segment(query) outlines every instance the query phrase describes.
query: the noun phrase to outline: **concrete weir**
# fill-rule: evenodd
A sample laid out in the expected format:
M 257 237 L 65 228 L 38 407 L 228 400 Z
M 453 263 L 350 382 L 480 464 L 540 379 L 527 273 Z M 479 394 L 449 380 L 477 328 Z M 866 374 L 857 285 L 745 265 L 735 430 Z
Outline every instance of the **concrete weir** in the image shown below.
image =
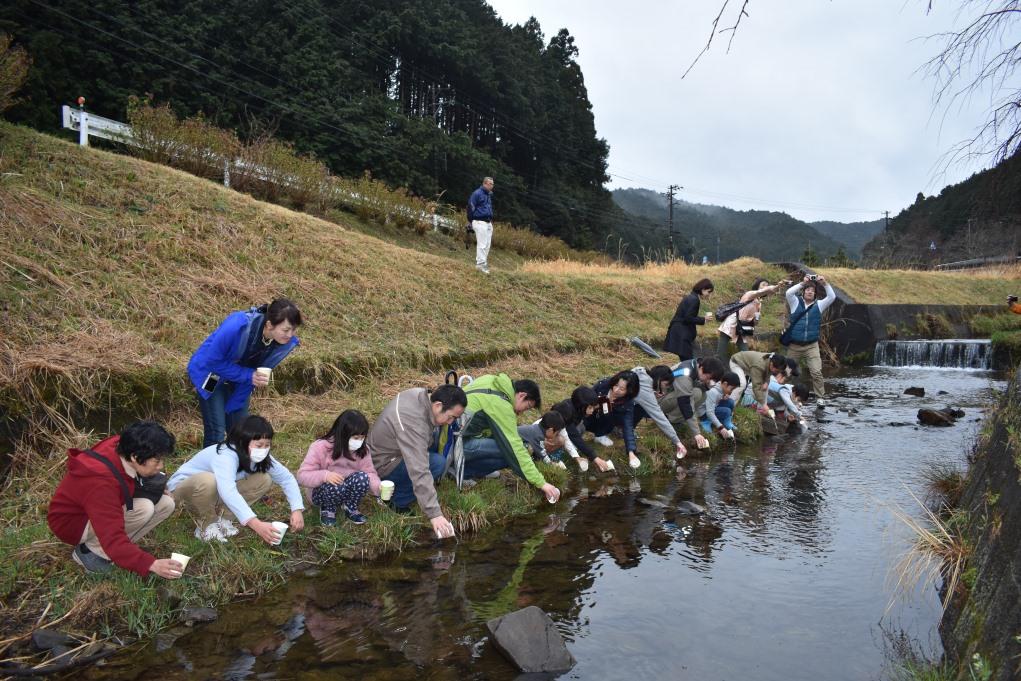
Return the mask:
M 970 319 L 976 315 L 1000 313 L 1004 307 L 996 305 L 885 304 L 858 303 L 838 287 L 833 286 L 838 298 L 827 312 L 824 321 L 824 332 L 831 348 L 842 358 L 865 355 L 872 357 L 878 342 L 883 341 L 923 339 L 937 337 L 964 339 L 970 335 Z M 811 268 L 799 263 L 776 263 L 789 271 L 816 274 Z

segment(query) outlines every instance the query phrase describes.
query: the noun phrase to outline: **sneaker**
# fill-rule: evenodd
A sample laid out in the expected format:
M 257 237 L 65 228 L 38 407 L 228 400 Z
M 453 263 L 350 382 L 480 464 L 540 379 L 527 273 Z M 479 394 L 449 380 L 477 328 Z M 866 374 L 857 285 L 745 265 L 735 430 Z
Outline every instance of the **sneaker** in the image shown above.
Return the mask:
M 216 541 L 223 543 L 225 543 L 227 540 L 222 531 L 218 522 L 213 522 L 204 529 L 200 528 L 196 528 L 194 535 L 196 538 L 205 542 Z
M 359 525 L 364 524 L 368 519 L 356 509 L 353 509 L 347 506 L 344 506 L 344 512 L 348 519 L 354 524 Z
M 410 506 L 398 506 L 394 504 L 392 500 L 386 503 L 388 507 L 395 513 L 402 515 L 409 515 L 413 512 Z
M 602 435 L 604 436 L 598 436 L 594 438 L 594 441 L 602 446 L 607 447 L 613 447 L 613 442 L 608 436 Z
M 500 479 L 501 475 L 500 470 L 497 470 L 490 473 L 485 476 L 486 479 Z
M 336 512 L 324 509 L 320 509 L 320 516 L 321 524 L 325 526 L 336 526 Z
M 238 527 L 230 520 L 220 516 L 216 523 L 219 526 L 221 534 L 225 537 L 233 537 L 239 533 Z
M 827 405 L 827 401 L 823 398 L 817 398 L 815 404 L 815 408 L 820 410 L 825 408 Z
M 488 275 L 490 274 L 490 271 L 488 267 L 481 267 L 477 266 L 476 268 L 480 273 Z
M 72 559 L 90 573 L 99 574 L 106 573 L 111 570 L 113 565 L 112 561 L 103 558 L 97 554 L 88 550 L 84 544 L 79 544 L 73 550 L 72 555 Z

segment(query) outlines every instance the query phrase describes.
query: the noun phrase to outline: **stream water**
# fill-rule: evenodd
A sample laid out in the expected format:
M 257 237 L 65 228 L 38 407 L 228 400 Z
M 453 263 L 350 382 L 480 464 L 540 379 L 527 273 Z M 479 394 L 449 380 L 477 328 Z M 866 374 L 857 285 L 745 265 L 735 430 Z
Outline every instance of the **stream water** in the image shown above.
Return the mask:
M 678 474 L 582 481 L 566 502 L 463 541 L 418 547 L 399 556 L 369 563 L 347 562 L 301 578 L 259 600 L 225 606 L 215 623 L 164 632 L 155 640 L 84 674 L 91 679 L 514 679 L 518 674 L 488 641 L 485 620 L 528 605 L 538 605 L 552 617 L 578 663 L 563 679 L 829 679 L 881 679 L 887 662 L 886 631 L 911 638 L 929 655 L 938 656 L 939 597 L 931 581 L 893 600 L 892 569 L 911 537 L 890 509 L 895 505 L 918 517 L 922 513 L 911 493 L 924 498 L 923 470 L 931 460 L 962 462 L 975 439 L 979 418 L 1002 382 L 989 372 L 872 367 L 843 374 L 827 381 L 834 400 L 803 435 L 772 439 L 711 457 L 689 457 Z M 951 404 L 967 414 L 952 428 L 922 428 L 914 424 L 917 409 Z M 705 516 L 683 516 L 674 507 L 687 499 L 707 508 Z M 924 386 L 927 398 L 902 395 L 907 386 Z

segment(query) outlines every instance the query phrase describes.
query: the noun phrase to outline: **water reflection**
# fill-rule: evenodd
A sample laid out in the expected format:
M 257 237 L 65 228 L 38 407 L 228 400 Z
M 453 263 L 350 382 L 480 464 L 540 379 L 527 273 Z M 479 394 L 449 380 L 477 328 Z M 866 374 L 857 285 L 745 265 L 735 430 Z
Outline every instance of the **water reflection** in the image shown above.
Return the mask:
M 931 430 L 889 426 L 890 422 L 912 422 L 917 408 L 939 402 L 938 390 L 953 390 L 956 403 L 972 415 L 990 401 L 993 383 L 988 376 L 869 372 L 847 376 L 833 383 L 834 404 L 807 433 L 685 461 L 672 473 L 638 479 L 586 477 L 554 514 L 537 514 L 455 545 L 428 545 L 389 560 L 333 567 L 258 601 L 226 607 L 219 622 L 194 630 L 167 632 L 135 658 L 123 657 L 88 673 L 89 678 L 367 679 L 512 679 L 517 675 L 486 641 L 485 620 L 533 604 L 549 612 L 580 662 L 569 678 L 615 679 L 625 675 L 663 678 L 862 679 L 881 674 L 882 648 L 873 637 L 873 626 L 887 615 L 886 571 L 896 556 L 885 543 L 891 519 L 876 510 L 876 501 L 910 499 L 904 485 L 919 487 L 918 468 L 936 455 L 960 455 L 971 434 L 967 428 Z M 914 636 L 927 640 L 937 617 L 935 594 L 928 588 L 892 617 Z M 906 401 L 900 394 L 907 380 L 936 396 L 929 400 Z M 688 502 L 704 507 L 704 513 L 690 514 Z

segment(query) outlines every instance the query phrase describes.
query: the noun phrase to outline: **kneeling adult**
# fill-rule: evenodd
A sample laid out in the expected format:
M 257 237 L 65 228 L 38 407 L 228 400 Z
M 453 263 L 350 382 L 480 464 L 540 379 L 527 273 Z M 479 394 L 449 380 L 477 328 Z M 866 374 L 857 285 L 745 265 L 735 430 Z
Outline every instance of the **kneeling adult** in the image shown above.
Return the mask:
M 140 479 L 155 476 L 163 467 L 163 459 L 174 452 L 175 438 L 160 424 L 150 421 L 141 421 L 130 425 L 119 435 L 102 440 L 90 449 L 68 449 L 67 472 L 59 484 L 49 505 L 47 520 L 49 527 L 61 541 L 73 545 L 72 559 L 88 571 L 96 573 L 108 572 L 115 565 L 144 577 L 151 572 L 168 579 L 181 577 L 183 566 L 172 559 L 157 559 L 136 544 L 170 515 L 175 507 L 174 499 L 163 493 L 157 501 L 135 496 Z

